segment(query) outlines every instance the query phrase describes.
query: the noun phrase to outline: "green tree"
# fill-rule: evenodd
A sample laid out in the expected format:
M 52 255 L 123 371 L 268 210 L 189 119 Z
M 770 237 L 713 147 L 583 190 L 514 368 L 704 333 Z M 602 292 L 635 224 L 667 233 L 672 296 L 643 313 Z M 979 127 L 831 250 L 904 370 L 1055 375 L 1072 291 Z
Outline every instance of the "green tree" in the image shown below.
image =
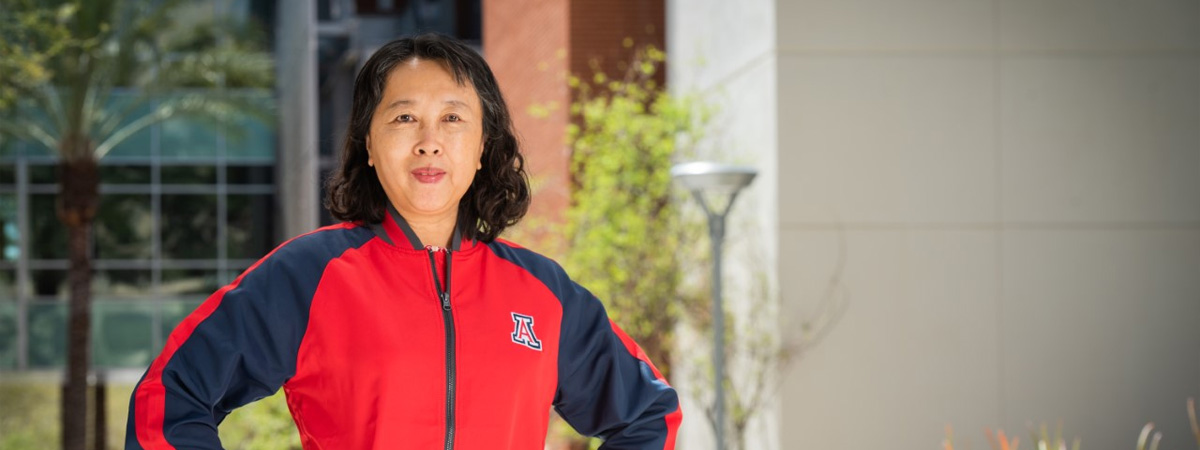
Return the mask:
M 90 247 L 93 224 L 100 202 L 98 163 L 112 148 L 147 127 L 185 114 L 213 124 L 227 123 L 246 113 L 264 113 L 261 101 L 245 95 L 246 89 L 272 86 L 273 63 L 249 24 L 231 20 L 196 20 L 206 16 L 201 8 L 212 8 L 214 4 L 172 0 L 0 0 L 0 69 L 7 73 L 0 89 L 0 139 L 21 140 L 47 148 L 58 157 L 59 200 L 56 206 L 58 218 L 67 228 L 69 302 L 66 376 L 62 396 L 62 443 L 64 449 L 81 450 L 86 447 L 87 375 L 90 364 L 91 285 L 92 269 Z M 113 98 L 114 89 L 136 93 L 131 101 L 118 101 Z
M 610 79 L 599 71 L 588 80 L 573 78 L 569 81 L 578 96 L 570 109 L 574 120 L 568 128 L 568 139 L 573 151 L 571 159 L 572 191 L 566 229 L 571 248 L 563 263 L 577 281 L 604 301 L 611 318 L 636 340 L 664 374 L 668 374 L 674 340 L 674 328 L 689 304 L 703 300 L 694 295 L 685 295 L 681 289 L 684 273 L 680 251 L 700 237 L 696 226 L 687 226 L 677 210 L 669 170 L 677 154 L 687 153 L 699 137 L 698 124 L 703 123 L 704 110 L 695 99 L 674 96 L 663 90 L 655 78 L 665 55 L 652 46 L 639 50 L 622 79 Z

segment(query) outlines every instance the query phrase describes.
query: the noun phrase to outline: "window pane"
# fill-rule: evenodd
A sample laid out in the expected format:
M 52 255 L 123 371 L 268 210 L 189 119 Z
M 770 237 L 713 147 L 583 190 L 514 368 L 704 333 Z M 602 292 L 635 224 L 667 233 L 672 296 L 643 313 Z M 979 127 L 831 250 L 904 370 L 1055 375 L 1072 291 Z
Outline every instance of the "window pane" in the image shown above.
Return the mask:
M 39 297 L 55 297 L 64 299 L 68 298 L 67 271 L 63 270 L 32 270 L 31 275 L 32 295 Z
M 15 369 L 17 365 L 17 305 L 14 303 L 0 303 L 0 370 Z
M 217 277 L 217 271 L 205 269 L 163 269 L 161 291 L 165 296 L 177 296 L 192 295 L 206 297 L 214 292 L 220 287 Z
M 153 225 L 150 194 L 108 194 L 103 196 L 94 228 L 97 257 L 103 259 L 149 259 L 152 255 L 152 242 Z
M 15 270 L 8 269 L 4 270 L 0 270 L 0 305 L 8 301 L 12 301 L 16 299 L 16 279 Z
M 28 347 L 29 367 L 34 368 L 48 368 L 61 367 L 64 363 L 65 358 L 66 310 L 65 305 L 59 302 L 35 302 L 28 306 Z
M 154 304 L 143 302 L 104 302 L 95 304 L 93 311 L 94 357 L 96 366 L 111 367 L 143 367 L 149 364 L 153 356 L 154 349 L 153 336 L 153 312 Z
M 149 157 L 152 153 L 152 127 L 145 127 L 119 143 L 105 156 L 120 157 Z M 126 109 L 142 95 L 137 93 L 116 93 L 110 97 L 110 106 L 118 111 Z M 153 112 L 157 105 L 153 102 L 145 102 L 125 114 L 122 127 Z
M 231 160 L 274 160 L 276 140 L 275 131 L 275 122 L 271 120 L 264 121 L 254 117 L 247 117 L 240 120 L 238 124 L 234 125 L 226 136 L 226 157 Z M 275 98 L 270 95 L 264 95 L 246 94 L 250 101 L 269 107 L 274 106 Z
M 254 119 L 247 119 L 237 125 L 237 134 L 230 134 L 227 139 L 226 154 L 227 158 L 231 160 L 273 160 L 275 156 L 275 142 L 274 127 Z
M 211 165 L 203 165 L 201 166 L 163 166 L 161 169 L 161 180 L 163 184 L 214 184 L 217 182 L 216 167 Z
M 164 158 L 215 158 L 217 153 L 217 136 L 212 127 L 186 118 L 179 118 L 166 121 L 161 124 L 161 153 Z
M 18 152 L 18 144 L 15 140 L 7 138 L 0 136 L 0 157 L 11 158 L 16 156 Z
M 115 146 L 106 156 L 119 157 L 134 157 L 147 158 L 151 156 L 152 152 L 152 132 L 150 126 L 135 133 Z
M 107 297 L 121 297 L 125 298 L 136 297 L 145 297 L 151 295 L 152 291 L 151 272 L 147 270 L 105 270 L 97 271 L 93 278 L 93 294 L 98 298 L 102 296 Z
M 270 166 L 262 166 L 229 166 L 227 172 L 227 184 L 264 184 L 271 185 L 274 181 L 274 167 Z
M 116 166 L 106 165 L 101 165 L 99 169 L 100 173 L 101 183 L 112 184 L 147 184 L 151 182 L 151 169 L 149 166 L 137 165 L 120 165 Z
M 56 194 L 37 194 L 30 196 L 30 229 L 32 236 L 30 251 L 33 259 L 65 259 L 67 254 L 66 237 L 66 229 L 58 220 L 56 210 Z
M 227 229 L 228 237 L 227 252 L 229 258 L 236 259 L 257 259 L 269 252 L 272 246 L 271 232 L 274 228 L 274 217 L 272 205 L 273 195 L 228 195 L 227 200 L 229 225 Z
M 0 185 L 14 185 L 16 181 L 15 166 L 10 162 L 6 163 L 0 163 Z
M 53 184 L 57 183 L 57 169 L 55 165 L 43 165 L 32 165 L 28 166 L 31 184 Z
M 19 249 L 20 237 L 17 213 L 16 196 L 11 194 L 0 194 L 0 259 L 14 263 L 19 259 Z
M 217 204 L 215 195 L 162 195 L 162 242 L 164 259 L 215 259 L 217 255 Z

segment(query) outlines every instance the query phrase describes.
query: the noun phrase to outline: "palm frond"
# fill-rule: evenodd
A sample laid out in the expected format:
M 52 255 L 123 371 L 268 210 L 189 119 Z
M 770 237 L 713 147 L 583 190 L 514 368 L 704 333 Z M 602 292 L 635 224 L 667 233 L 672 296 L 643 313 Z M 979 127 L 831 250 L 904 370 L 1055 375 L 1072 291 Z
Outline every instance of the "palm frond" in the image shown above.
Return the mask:
M 231 137 L 239 137 L 244 131 L 239 127 L 223 127 L 235 123 L 239 119 L 248 117 L 265 118 L 271 116 L 271 107 L 247 93 L 235 93 L 223 95 L 211 92 L 193 92 L 188 94 L 162 99 L 153 110 L 137 118 L 108 135 L 95 149 L 95 158 L 100 159 L 121 143 L 138 132 L 150 126 L 178 117 L 189 117 L 211 125 L 224 128 Z
M 32 141 L 41 145 L 52 151 L 58 151 L 57 144 L 58 140 L 40 124 L 26 117 L 19 116 L 15 117 L 0 117 L 0 135 L 10 136 L 17 140 L 27 140 Z

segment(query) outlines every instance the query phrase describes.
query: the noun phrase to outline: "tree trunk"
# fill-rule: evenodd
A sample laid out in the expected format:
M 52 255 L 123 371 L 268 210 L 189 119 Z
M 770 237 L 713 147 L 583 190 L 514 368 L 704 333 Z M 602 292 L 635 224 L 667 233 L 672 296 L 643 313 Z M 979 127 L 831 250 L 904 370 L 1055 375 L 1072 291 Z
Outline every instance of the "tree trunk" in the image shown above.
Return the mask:
M 93 435 L 94 439 L 93 450 L 107 450 L 107 413 L 106 409 L 107 403 L 107 384 L 103 373 L 97 373 L 94 389 L 93 416 Z
M 68 276 L 69 287 L 67 357 L 66 374 L 62 398 L 62 445 L 64 450 L 86 450 L 88 399 L 88 372 L 90 367 L 91 307 L 90 289 L 92 270 L 90 253 L 92 226 L 99 200 L 98 164 L 91 154 L 91 140 L 85 137 L 69 138 L 62 141 L 61 155 L 87 155 L 81 158 L 64 158 L 59 164 L 59 178 L 58 217 L 67 227 L 68 237 L 69 269 Z

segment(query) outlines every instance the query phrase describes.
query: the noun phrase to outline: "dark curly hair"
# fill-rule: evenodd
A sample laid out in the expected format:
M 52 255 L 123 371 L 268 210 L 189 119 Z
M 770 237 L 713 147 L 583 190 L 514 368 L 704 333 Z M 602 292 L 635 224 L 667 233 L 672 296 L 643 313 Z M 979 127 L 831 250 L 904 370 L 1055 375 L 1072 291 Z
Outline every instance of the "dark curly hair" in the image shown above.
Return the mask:
M 355 81 L 351 115 L 341 155 L 340 167 L 332 173 L 327 183 L 326 207 L 338 220 L 376 223 L 383 220 L 388 200 L 374 169 L 368 166 L 368 155 L 365 144 L 373 114 L 381 99 L 389 74 L 396 65 L 416 58 L 441 62 L 450 70 L 460 85 L 472 84 L 482 105 L 484 148 L 481 158 L 482 167 L 459 203 L 458 224 L 463 236 L 478 241 L 491 242 L 506 228 L 515 224 L 525 215 L 530 202 L 530 189 L 522 155 L 512 127 L 510 114 L 491 70 L 479 54 L 458 40 L 437 34 L 424 34 L 416 37 L 398 39 L 383 46 L 372 55 L 359 72 Z

